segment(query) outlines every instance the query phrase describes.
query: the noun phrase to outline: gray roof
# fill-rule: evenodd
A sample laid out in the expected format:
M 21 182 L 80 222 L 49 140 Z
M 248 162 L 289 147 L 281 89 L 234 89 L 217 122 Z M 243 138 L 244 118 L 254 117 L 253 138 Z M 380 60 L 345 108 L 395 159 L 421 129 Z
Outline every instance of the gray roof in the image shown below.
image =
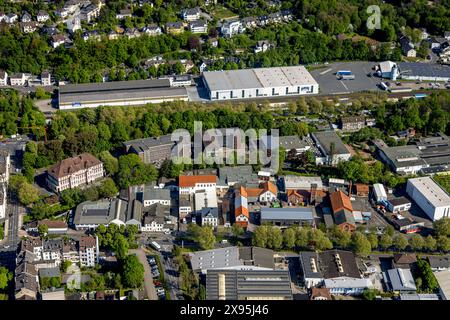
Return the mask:
M 289 67 L 277 67 L 269 68 L 247 69 L 220 71 L 214 71 L 204 72 L 203 76 L 208 88 L 212 91 L 247 89 L 251 89 L 267 87 L 280 87 L 318 84 L 304 66 L 291 66 Z
M 439 299 L 438 295 L 434 294 L 400 294 L 400 300 L 416 300 L 414 301 L 421 300 L 439 300 Z
M 144 191 L 143 196 L 143 200 L 171 200 L 170 191 L 169 189 L 153 188 L 155 187 L 151 186 L 146 185 Z
M 220 297 L 221 299 L 230 300 L 243 300 L 255 298 L 259 298 L 264 299 L 264 297 L 270 298 L 275 297 L 285 300 L 293 300 L 289 270 L 211 270 L 207 273 L 206 280 L 206 300 L 218 300 L 222 290 L 219 287 L 222 283 L 220 279 L 224 279 L 223 286 L 224 284 L 224 297 Z
M 142 100 L 143 98 L 150 99 L 157 99 L 162 97 L 169 98 L 176 98 L 187 97 L 187 91 L 185 87 L 152 87 L 148 88 L 143 88 L 135 89 L 137 88 L 121 89 L 112 89 L 109 91 L 94 91 L 61 93 L 59 97 L 59 103 L 60 105 L 64 104 L 89 103 L 95 102 L 100 103 L 120 102 L 128 100 Z
M 431 268 L 450 268 L 450 258 L 447 256 L 428 256 L 427 258 Z
M 193 270 L 206 270 L 226 268 L 235 268 L 252 266 L 254 267 L 272 269 L 274 268 L 274 253 L 272 250 L 258 247 L 239 247 L 235 246 L 233 247 L 229 247 L 193 252 L 189 253 L 190 262 Z
M 300 265 L 302 272 L 304 278 L 323 278 L 322 272 L 321 271 L 319 267 L 319 258 L 318 253 L 314 252 L 300 252 L 299 257 Z M 314 268 L 314 265 L 316 269 L 312 269 Z
M 334 220 L 337 225 L 343 224 L 344 223 L 348 223 L 354 225 L 355 225 L 355 220 L 352 212 L 346 209 L 344 209 L 337 211 L 334 215 Z
M 416 291 L 416 287 L 414 279 L 409 269 L 391 269 L 384 273 L 385 281 L 389 283 L 390 288 L 394 291 Z
M 170 83 L 169 79 L 152 79 L 150 80 L 143 80 L 123 81 L 119 81 L 100 83 L 73 84 L 70 84 L 59 87 L 60 94 L 66 94 L 73 93 L 83 94 L 89 92 L 106 92 L 114 90 L 114 91 L 135 90 L 140 90 L 152 88 L 165 88 L 170 87 Z
M 124 222 L 127 208 L 127 202 L 119 199 L 112 199 L 111 201 L 107 200 L 102 200 L 95 202 L 86 201 L 77 206 L 75 213 L 74 222 L 75 225 L 84 224 L 102 224 L 107 225 L 113 220 L 118 218 Z
M 55 268 L 43 268 L 39 269 L 39 277 L 41 278 L 45 278 L 60 277 L 61 275 L 60 271 L 58 267 L 53 267 Z
M 284 148 L 284 149 L 288 151 L 292 149 L 300 149 L 304 148 L 309 145 L 306 141 L 302 140 L 299 136 L 295 135 L 296 136 L 280 136 L 279 139 L 279 146 Z
M 252 166 L 248 165 L 242 165 L 244 166 L 224 167 L 220 167 L 218 171 L 219 183 L 223 185 L 231 183 L 239 183 L 245 185 L 248 183 L 258 183 L 258 178 L 257 174 L 253 173 Z
M 153 221 L 155 221 L 160 224 L 163 224 L 166 220 L 170 213 L 170 207 L 168 206 L 163 205 L 159 203 L 155 203 L 145 209 L 144 218 L 144 224 L 149 224 Z
M 302 207 L 290 208 L 276 208 L 263 207 L 261 210 L 261 221 L 268 220 L 305 220 L 310 221 L 314 219 L 313 208 Z
M 394 199 L 388 199 L 388 202 L 393 206 L 397 206 L 406 204 L 410 204 L 412 202 L 406 198 L 406 197 L 401 196 L 403 197 L 392 198 Z
M 137 151 L 141 150 L 142 151 L 148 150 L 153 147 L 158 146 L 171 144 L 175 145 L 175 142 L 171 140 L 171 135 L 161 135 L 163 136 L 155 137 L 151 137 L 139 139 L 131 140 L 123 142 L 123 144 L 125 147 L 127 151 L 132 147 Z
M 422 63 L 412 62 L 400 62 L 398 64 L 400 71 L 402 75 L 411 76 L 434 77 L 450 77 L 450 66 L 443 65 L 437 64 Z
M 344 144 L 339 136 L 333 131 L 325 131 L 321 132 L 315 132 L 311 134 L 316 138 L 316 139 L 320 145 L 325 151 L 329 156 L 330 152 L 330 147 L 333 142 L 334 144 L 334 153 L 335 155 L 340 154 L 350 154 L 350 153 Z
M 211 216 L 215 218 L 218 218 L 218 208 L 216 207 L 205 207 L 201 209 L 200 213 L 199 213 L 202 218 L 204 217 Z
M 319 253 L 319 267 L 322 273 L 324 279 L 329 279 L 339 277 L 361 278 L 360 272 L 356 262 L 355 256 L 352 252 L 348 251 L 340 250 L 330 250 Z M 338 268 L 336 255 L 338 255 L 342 265 L 343 272 Z

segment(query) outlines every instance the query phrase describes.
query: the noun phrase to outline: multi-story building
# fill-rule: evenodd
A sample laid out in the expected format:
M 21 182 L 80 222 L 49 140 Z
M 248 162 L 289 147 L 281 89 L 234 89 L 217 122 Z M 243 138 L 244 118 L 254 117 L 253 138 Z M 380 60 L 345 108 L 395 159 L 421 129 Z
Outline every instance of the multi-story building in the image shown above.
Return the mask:
M 48 13 L 42 10 L 41 10 L 38 12 L 36 17 L 38 22 L 43 23 L 50 19 L 50 17 Z
M 8 84 L 8 73 L 5 71 L 0 70 L 0 86 L 7 86 Z
M 433 222 L 444 217 L 450 217 L 450 195 L 430 177 L 421 177 L 407 180 L 406 192 L 428 216 Z
M 236 34 L 241 33 L 245 30 L 245 28 L 239 20 L 235 20 L 233 21 L 228 21 L 224 23 L 223 24 L 221 28 L 221 33 L 226 37 L 231 37 Z
M 335 166 L 341 161 L 347 161 L 351 158 L 351 154 L 339 136 L 333 131 L 325 131 L 321 132 L 317 132 L 310 134 L 315 143 L 317 147 L 322 153 L 323 157 L 316 157 L 316 164 L 327 164 Z
M 103 163 L 92 155 L 88 153 L 83 153 L 81 155 L 63 160 L 52 167 L 47 172 L 47 184 L 50 189 L 56 192 L 60 192 L 64 190 L 86 185 L 99 179 L 104 176 Z
M 157 137 L 152 137 L 127 141 L 123 143 L 124 148 L 126 153 L 134 153 L 138 155 L 144 163 L 161 164 L 165 159 L 170 159 L 172 151 L 177 142 L 172 141 L 172 135 L 164 135 Z
M 182 176 L 179 176 L 179 195 L 186 194 L 193 194 L 201 190 L 205 190 L 206 192 L 209 190 L 216 190 L 217 180 L 217 176 L 213 175 L 186 175 Z
M 83 267 L 94 267 L 98 263 L 99 253 L 99 246 L 97 237 L 89 236 L 82 236 L 79 240 L 79 245 L 80 265 Z
M 51 74 L 47 71 L 46 70 L 41 73 L 41 82 L 42 86 L 51 86 L 52 82 L 51 81 Z
M 196 33 L 206 33 L 207 31 L 207 22 L 204 20 L 196 20 L 189 23 L 189 25 L 190 31 L 195 34 Z

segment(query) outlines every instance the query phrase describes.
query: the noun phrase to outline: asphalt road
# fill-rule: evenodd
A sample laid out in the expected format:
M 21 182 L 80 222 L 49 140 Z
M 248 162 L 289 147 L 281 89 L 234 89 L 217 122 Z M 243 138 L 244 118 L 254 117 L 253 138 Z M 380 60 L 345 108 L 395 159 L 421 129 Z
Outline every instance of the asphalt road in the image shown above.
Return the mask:
M 164 274 L 164 277 L 166 281 L 171 298 L 171 300 L 184 300 L 179 287 L 179 275 L 176 270 L 175 265 L 168 253 L 164 252 L 165 253 L 159 253 L 160 259 Z
M 141 249 L 130 249 L 129 252 L 131 254 L 135 254 L 144 267 L 144 286 L 147 298 L 150 300 L 159 300 L 156 291 L 153 281 L 153 279 L 150 266 L 147 260 L 145 252 Z

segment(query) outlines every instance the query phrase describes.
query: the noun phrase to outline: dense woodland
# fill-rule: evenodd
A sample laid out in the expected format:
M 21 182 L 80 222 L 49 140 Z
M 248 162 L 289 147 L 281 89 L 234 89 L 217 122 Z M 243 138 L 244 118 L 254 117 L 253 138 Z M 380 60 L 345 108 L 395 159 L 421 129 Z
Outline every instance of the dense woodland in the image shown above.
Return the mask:
M 207 9 L 213 18 L 210 23 L 209 36 L 201 36 L 205 39 L 219 35 L 216 28 L 220 15 L 215 13 L 225 6 L 228 11 L 240 17 L 261 15 L 287 8 L 292 9 L 296 19 L 288 24 L 260 27 L 229 39 L 220 38 L 218 47 L 212 47 L 208 40 L 201 45 L 199 36 L 186 32 L 180 35 L 162 35 L 155 37 L 144 36 L 131 39 L 122 36 L 119 40 L 82 41 L 80 31 L 74 36 L 74 46 L 70 48 L 59 47 L 54 51 L 49 44 L 50 37 L 42 33 L 22 34 L 18 28 L 0 27 L 0 68 L 11 72 L 27 72 L 38 74 L 47 68 L 59 79 L 77 83 L 102 81 L 102 76 L 108 75 L 111 80 L 138 79 L 185 72 L 180 66 L 166 64 L 159 68 L 144 68 L 143 61 L 159 54 L 168 60 L 175 59 L 191 59 L 196 65 L 192 72 L 197 72 L 203 58 L 214 58 L 210 69 L 232 69 L 249 67 L 293 65 L 338 60 L 400 60 L 400 48 L 391 49 L 389 42 L 397 40 L 397 33 L 404 27 L 414 35 L 414 28 L 426 27 L 430 34 L 442 35 L 444 31 L 450 30 L 450 4 L 446 1 L 428 5 L 426 1 L 399 2 L 363 1 L 348 0 L 340 1 L 299 0 L 283 1 L 280 7 L 271 7 L 264 1 L 234 1 L 218 1 L 218 6 Z M 128 1 L 108 1 L 96 25 L 84 25 L 85 30 L 97 30 L 105 34 L 118 26 L 127 27 L 142 27 L 150 23 L 162 25 L 167 22 L 180 20 L 179 12 L 183 8 L 204 3 L 199 1 L 156 1 L 153 9 L 148 4 L 134 10 L 134 17 L 119 21 L 114 16 L 119 10 L 126 7 Z M 63 1 L 58 1 L 48 8 L 40 1 L 26 1 L 22 4 L 0 1 L 0 11 L 21 13 L 22 8 L 34 14 L 41 8 L 52 10 L 63 5 Z M 366 9 L 369 3 L 381 5 L 381 30 L 366 30 L 367 15 Z M 270 40 L 275 48 L 254 55 L 252 49 L 258 40 Z M 348 39 L 337 40 L 335 36 L 346 32 Z M 236 49 L 244 50 L 242 54 L 237 54 Z M 376 41 L 368 42 L 366 36 Z M 62 32 L 65 26 L 59 26 Z

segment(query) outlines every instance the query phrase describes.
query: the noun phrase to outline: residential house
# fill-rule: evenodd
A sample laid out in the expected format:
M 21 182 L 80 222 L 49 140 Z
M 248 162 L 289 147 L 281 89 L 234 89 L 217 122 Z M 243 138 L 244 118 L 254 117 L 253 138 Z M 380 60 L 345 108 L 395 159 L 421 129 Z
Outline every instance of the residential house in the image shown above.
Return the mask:
M 173 34 L 179 34 L 183 32 L 184 32 L 184 26 L 182 22 L 169 22 L 165 24 L 165 29 L 166 33 Z
M 18 18 L 18 15 L 14 13 L 10 13 L 8 14 L 7 14 L 4 20 L 5 22 L 9 24 L 13 24 L 13 23 L 17 22 Z
M 255 54 L 261 52 L 265 52 L 271 48 L 272 46 L 272 45 L 269 41 L 265 40 L 262 40 L 258 41 L 255 47 L 254 52 Z
M 27 80 L 27 78 L 25 74 L 23 73 L 17 73 L 10 76 L 10 85 L 13 86 L 24 86 Z
M 403 269 L 411 269 L 417 261 L 416 255 L 415 254 L 405 253 L 397 253 L 393 255 L 392 264 L 392 269 L 398 268 Z
M 283 19 L 280 12 L 274 12 L 276 13 L 272 13 L 268 15 L 268 16 L 270 23 L 280 23 L 282 20 Z
M 29 21 L 31 22 L 22 22 L 20 23 L 20 27 L 23 33 L 31 33 L 37 30 L 38 24 L 38 23 L 34 21 Z
M 429 263 L 432 270 L 433 271 L 442 271 L 449 270 L 450 272 L 450 258 L 447 256 L 428 256 L 427 259 Z
M 194 203 L 193 194 L 180 194 L 179 197 L 179 217 L 180 221 L 185 221 L 185 220 L 194 210 Z
M 67 37 L 65 35 L 61 34 L 56 34 L 51 37 L 51 44 L 53 48 L 56 48 L 60 46 L 61 45 L 65 44 Z
M 81 12 L 81 19 L 84 20 L 89 23 L 93 20 L 99 17 L 101 9 L 101 5 L 95 6 L 97 5 L 91 4 L 82 9 Z
M 66 21 L 66 25 L 68 32 L 72 35 L 77 31 L 82 29 L 81 24 L 81 20 L 79 16 L 74 16 L 72 17 Z
M 402 35 L 399 40 L 403 54 L 407 57 L 416 57 L 416 51 L 414 48 L 414 46 L 411 41 L 407 36 L 403 35 Z
M 0 11 L 0 23 L 6 20 L 6 14 L 4 12 Z
M 116 19 L 123 20 L 121 19 L 130 18 L 132 17 L 132 12 L 131 8 L 127 8 L 119 10 L 119 13 L 116 14 Z
M 204 226 L 209 225 L 207 226 L 217 227 L 219 218 L 218 215 L 219 215 L 217 207 L 205 207 L 201 209 L 201 211 L 196 213 L 196 218 L 197 222 L 200 226 Z
M 49 72 L 45 70 L 41 74 L 41 84 L 44 86 L 50 86 L 52 85 L 51 76 Z
M 36 18 L 39 23 L 44 23 L 50 19 L 50 17 L 48 13 L 46 11 L 40 10 L 37 14 Z
M 141 36 L 141 34 L 137 28 L 126 28 L 124 35 L 131 39 L 132 38 L 137 38 Z
M 245 28 L 239 20 L 231 20 L 233 21 L 228 21 L 223 23 L 221 27 L 221 33 L 222 33 L 224 37 L 228 37 L 229 38 L 236 34 L 241 33 L 245 31 Z
M 355 221 L 353 214 L 353 209 L 352 204 L 349 197 L 343 192 L 339 190 L 331 193 L 330 196 L 330 200 L 334 219 L 335 223 L 340 229 L 344 231 L 348 231 L 352 232 L 356 230 L 356 226 Z
M 290 206 L 295 206 L 302 205 L 304 204 L 306 199 L 304 197 L 301 193 L 296 190 L 288 190 L 286 193 L 287 197 L 287 201 Z
M 19 255 L 17 259 L 17 265 L 15 271 L 15 300 L 37 300 L 37 294 L 39 291 L 39 284 L 37 271 L 34 266 L 34 265 L 23 259 L 22 260 Z
M 181 15 L 182 19 L 186 21 L 191 21 L 198 20 L 200 17 L 201 12 L 200 8 L 196 7 L 194 8 L 190 8 L 182 10 Z
M 21 18 L 21 22 L 27 23 L 32 21 L 32 17 L 31 16 L 28 12 L 24 12 Z
M 248 28 L 253 28 L 257 27 L 258 23 L 258 21 L 256 17 L 244 17 L 241 21 L 243 27 Z
M 63 19 L 67 18 L 69 15 L 69 11 L 64 8 L 60 8 L 62 9 L 57 9 L 55 12 L 55 14 L 58 18 Z
M 47 172 L 47 184 L 49 188 L 55 192 L 60 192 L 66 189 L 69 189 L 89 184 L 103 177 L 104 176 L 103 163 L 91 154 L 87 153 L 84 153 L 75 157 L 65 159 L 50 168 Z
M 206 33 L 207 33 L 208 26 L 206 20 L 194 20 L 189 23 L 189 27 L 191 32 L 195 34 Z
M 8 84 L 8 73 L 6 71 L 0 70 L 0 86 L 7 86 Z
M 154 24 L 150 24 L 142 29 L 142 32 L 148 35 L 154 36 L 159 35 L 163 32 L 162 31 L 160 27 L 158 25 Z
M 342 131 L 349 132 L 353 132 L 358 131 L 363 128 L 364 128 L 366 123 L 365 118 L 364 116 L 348 116 L 346 117 L 341 117 L 340 122 L 340 126 Z

